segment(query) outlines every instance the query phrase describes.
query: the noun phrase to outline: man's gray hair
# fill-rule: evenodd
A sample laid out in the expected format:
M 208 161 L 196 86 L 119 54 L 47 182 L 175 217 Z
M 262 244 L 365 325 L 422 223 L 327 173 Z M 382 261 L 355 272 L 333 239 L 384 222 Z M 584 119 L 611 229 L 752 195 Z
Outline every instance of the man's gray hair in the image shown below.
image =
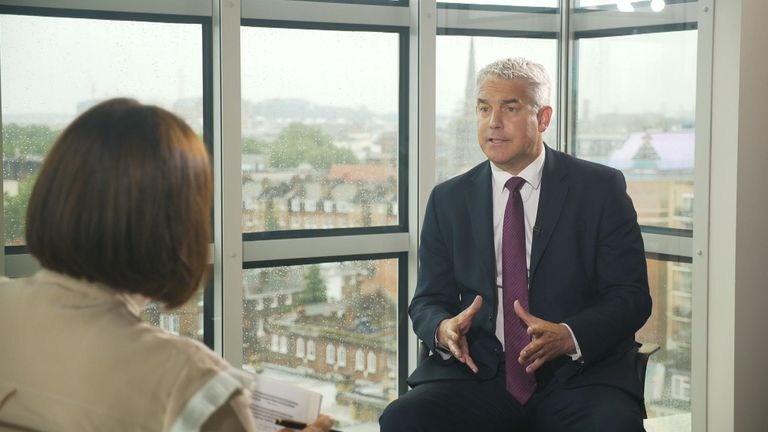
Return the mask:
M 530 86 L 530 95 L 534 107 L 537 111 L 543 107 L 549 105 L 550 93 L 551 86 L 549 77 L 544 67 L 540 64 L 527 59 L 518 57 L 498 60 L 484 67 L 477 73 L 476 84 L 476 94 L 482 83 L 488 79 L 519 80 L 525 80 Z

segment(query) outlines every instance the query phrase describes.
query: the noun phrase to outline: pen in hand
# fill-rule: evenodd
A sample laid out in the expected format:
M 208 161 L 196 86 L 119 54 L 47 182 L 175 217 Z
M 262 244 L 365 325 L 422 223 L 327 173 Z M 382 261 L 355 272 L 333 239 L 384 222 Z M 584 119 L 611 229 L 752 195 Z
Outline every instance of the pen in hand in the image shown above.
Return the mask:
M 309 425 L 304 422 L 288 419 L 276 419 L 274 424 L 288 428 L 300 430 L 305 428 Z M 329 432 L 341 432 L 340 430 L 334 429 L 330 429 Z

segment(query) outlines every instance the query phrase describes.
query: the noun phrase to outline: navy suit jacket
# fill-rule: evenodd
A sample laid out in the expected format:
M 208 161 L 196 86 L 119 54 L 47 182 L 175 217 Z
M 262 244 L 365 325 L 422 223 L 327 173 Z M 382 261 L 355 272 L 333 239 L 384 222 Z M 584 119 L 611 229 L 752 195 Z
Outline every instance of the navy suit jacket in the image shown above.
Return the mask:
M 583 362 L 575 362 L 565 355 L 546 363 L 536 373 L 540 388 L 556 378 L 567 387 L 595 384 L 616 386 L 642 400 L 642 386 L 636 372 L 634 335 L 650 315 L 651 307 L 643 242 L 632 202 L 626 192 L 626 183 L 620 171 L 554 151 L 545 145 L 546 156 L 543 170 L 539 203 L 531 249 L 529 305 L 531 313 L 547 321 L 569 324 L 581 348 Z M 460 379 L 486 380 L 494 377 L 504 358 L 503 348 L 494 333 L 498 305 L 492 219 L 492 178 L 490 162 L 485 161 L 467 172 L 436 186 L 430 195 L 421 234 L 418 283 L 409 311 L 417 336 L 434 350 L 436 329 L 442 320 L 453 317 L 471 304 L 477 294 L 483 297 L 483 307 L 474 317 L 467 337 L 470 354 L 480 370 L 475 375 L 463 364 L 453 359 L 446 361 L 434 355 L 422 362 L 407 380 L 411 386 L 430 381 Z

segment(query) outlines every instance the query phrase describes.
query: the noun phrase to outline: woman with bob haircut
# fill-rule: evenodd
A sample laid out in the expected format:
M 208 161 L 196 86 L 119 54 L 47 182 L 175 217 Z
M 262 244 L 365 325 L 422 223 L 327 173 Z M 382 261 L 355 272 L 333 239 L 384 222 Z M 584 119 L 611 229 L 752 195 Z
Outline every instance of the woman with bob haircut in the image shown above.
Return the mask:
M 140 320 L 141 308 L 154 299 L 173 309 L 190 300 L 206 278 L 211 228 L 212 177 L 210 160 L 202 142 L 182 119 L 164 109 L 121 98 L 104 101 L 82 114 L 62 132 L 47 156 L 30 197 L 26 221 L 26 237 L 29 250 L 44 268 L 33 277 L 0 281 L 0 429 L 44 431 L 187 431 L 253 431 L 255 426 L 249 410 L 251 378 L 196 341 L 173 335 Z M 321 416 L 306 431 L 329 431 L 332 422 L 327 416 Z

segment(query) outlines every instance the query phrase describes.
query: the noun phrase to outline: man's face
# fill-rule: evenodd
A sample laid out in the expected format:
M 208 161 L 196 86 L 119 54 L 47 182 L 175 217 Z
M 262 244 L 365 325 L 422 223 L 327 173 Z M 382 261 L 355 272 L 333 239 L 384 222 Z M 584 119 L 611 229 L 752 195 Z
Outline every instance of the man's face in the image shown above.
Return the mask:
M 533 102 L 527 90 L 528 85 L 525 81 L 488 78 L 479 87 L 476 111 L 479 143 L 484 154 L 498 167 L 512 174 L 516 175 L 538 157 L 543 148 L 542 134 L 548 126 L 551 118 L 552 108 L 547 105 L 536 112 L 533 106 Z

